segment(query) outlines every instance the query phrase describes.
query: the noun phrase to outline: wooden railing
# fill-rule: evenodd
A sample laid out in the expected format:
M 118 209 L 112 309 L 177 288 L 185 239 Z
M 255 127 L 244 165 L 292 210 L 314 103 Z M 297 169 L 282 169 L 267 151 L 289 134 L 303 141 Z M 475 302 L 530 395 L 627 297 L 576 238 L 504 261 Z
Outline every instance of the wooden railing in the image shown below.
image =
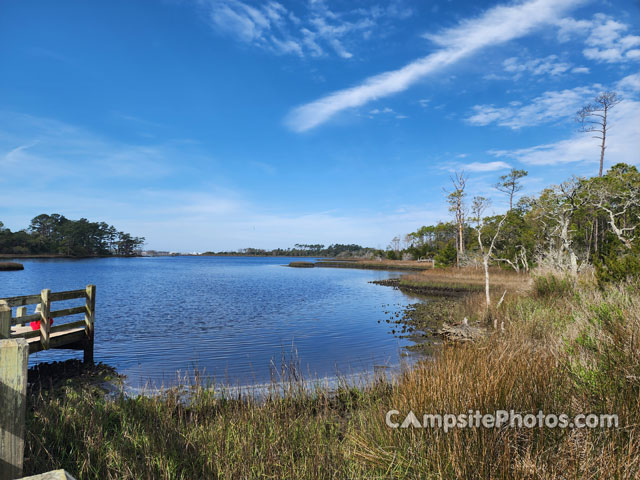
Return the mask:
M 4 298 L 0 300 L 0 338 L 9 339 L 23 338 L 28 341 L 30 353 L 51 348 L 62 348 L 83 349 L 85 353 L 85 362 L 93 362 L 93 347 L 96 285 L 89 285 L 84 289 L 52 293 L 49 288 L 42 290 L 40 294 Z M 73 299 L 85 299 L 84 305 L 56 310 L 52 310 L 52 302 L 72 300 Z M 50 320 L 84 313 L 84 319 L 55 325 Z M 27 305 L 37 305 L 35 313 L 27 314 Z M 31 322 L 39 322 L 39 328 L 35 329 L 25 325 Z M 13 317 L 13 308 L 17 310 Z

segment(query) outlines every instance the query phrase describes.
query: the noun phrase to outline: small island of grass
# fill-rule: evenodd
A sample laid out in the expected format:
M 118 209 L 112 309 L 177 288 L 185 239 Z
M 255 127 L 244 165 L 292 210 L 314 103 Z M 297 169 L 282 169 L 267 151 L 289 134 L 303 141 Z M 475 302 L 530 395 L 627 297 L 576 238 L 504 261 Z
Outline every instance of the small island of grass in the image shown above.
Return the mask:
M 22 264 L 15 262 L 0 262 L 0 271 L 13 271 L 24 270 L 24 266 Z
M 288 266 L 290 267 L 299 268 L 313 268 L 316 264 L 312 262 L 300 261 L 293 261 L 295 262 L 290 262 Z

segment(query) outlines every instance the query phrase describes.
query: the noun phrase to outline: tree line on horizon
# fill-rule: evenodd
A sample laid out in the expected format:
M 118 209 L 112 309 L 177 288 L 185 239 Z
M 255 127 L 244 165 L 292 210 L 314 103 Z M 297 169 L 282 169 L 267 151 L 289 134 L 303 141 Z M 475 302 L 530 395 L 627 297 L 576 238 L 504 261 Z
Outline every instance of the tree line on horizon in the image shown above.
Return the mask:
M 84 218 L 77 220 L 71 220 L 59 214 L 41 214 L 32 219 L 28 228 L 13 232 L 0 221 L 0 254 L 33 255 L 62 255 L 72 257 L 111 256 L 135 256 L 139 254 L 144 243 L 144 237 L 135 237 L 128 233 L 123 232 L 104 222 L 91 222 Z
M 201 255 L 230 255 L 253 256 L 289 256 L 320 257 L 363 257 L 372 255 L 376 250 L 355 244 L 334 244 L 327 246 L 323 244 L 295 244 L 294 248 L 278 248 L 270 250 L 257 248 L 245 248 L 235 251 L 205 252 Z

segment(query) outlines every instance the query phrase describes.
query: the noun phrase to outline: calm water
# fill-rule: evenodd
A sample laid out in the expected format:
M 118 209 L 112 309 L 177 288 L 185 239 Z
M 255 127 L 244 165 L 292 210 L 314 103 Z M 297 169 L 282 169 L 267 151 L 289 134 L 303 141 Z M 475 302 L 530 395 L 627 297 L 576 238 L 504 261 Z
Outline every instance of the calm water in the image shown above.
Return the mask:
M 75 260 L 24 260 L 25 271 L 0 273 L 0 297 L 38 293 L 43 287 L 58 291 L 82 288 L 90 282 L 97 285 L 95 359 L 112 365 L 128 376 L 128 385 L 174 383 L 178 373 L 198 368 L 217 380 L 245 385 L 269 380 L 272 363 L 280 367 L 283 354 L 290 359 L 294 350 L 305 377 L 343 375 L 372 370 L 374 365 L 395 365 L 399 363 L 402 347 L 408 342 L 392 336 L 385 311 L 395 312 L 413 301 L 395 289 L 367 283 L 372 280 L 387 278 L 393 273 L 376 271 L 326 268 L 298 269 L 281 266 L 294 259 L 280 258 L 206 257 L 173 257 L 169 258 L 118 258 Z M 31 363 L 82 357 L 82 352 L 52 350 L 31 355 Z M 56 302 L 55 309 L 78 304 L 72 302 Z

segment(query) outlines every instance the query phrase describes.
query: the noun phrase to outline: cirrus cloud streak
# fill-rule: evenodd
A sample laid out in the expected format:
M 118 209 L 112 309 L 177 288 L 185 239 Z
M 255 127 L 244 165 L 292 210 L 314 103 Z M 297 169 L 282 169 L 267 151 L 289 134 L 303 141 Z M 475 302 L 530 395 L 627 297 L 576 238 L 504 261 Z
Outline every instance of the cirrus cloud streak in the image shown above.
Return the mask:
M 424 36 L 441 48 L 426 56 L 418 59 L 399 69 L 372 76 L 359 85 L 337 91 L 315 101 L 298 107 L 291 111 L 284 122 L 294 131 L 301 132 L 317 127 L 345 109 L 362 106 L 367 103 L 405 90 L 423 78 L 456 63 L 483 48 L 498 45 L 523 36 L 543 26 L 555 23 L 558 17 L 581 2 L 581 0 L 531 0 L 527 2 L 500 6 L 490 9 L 477 18 L 465 20 L 458 25 L 436 34 L 428 34 Z

